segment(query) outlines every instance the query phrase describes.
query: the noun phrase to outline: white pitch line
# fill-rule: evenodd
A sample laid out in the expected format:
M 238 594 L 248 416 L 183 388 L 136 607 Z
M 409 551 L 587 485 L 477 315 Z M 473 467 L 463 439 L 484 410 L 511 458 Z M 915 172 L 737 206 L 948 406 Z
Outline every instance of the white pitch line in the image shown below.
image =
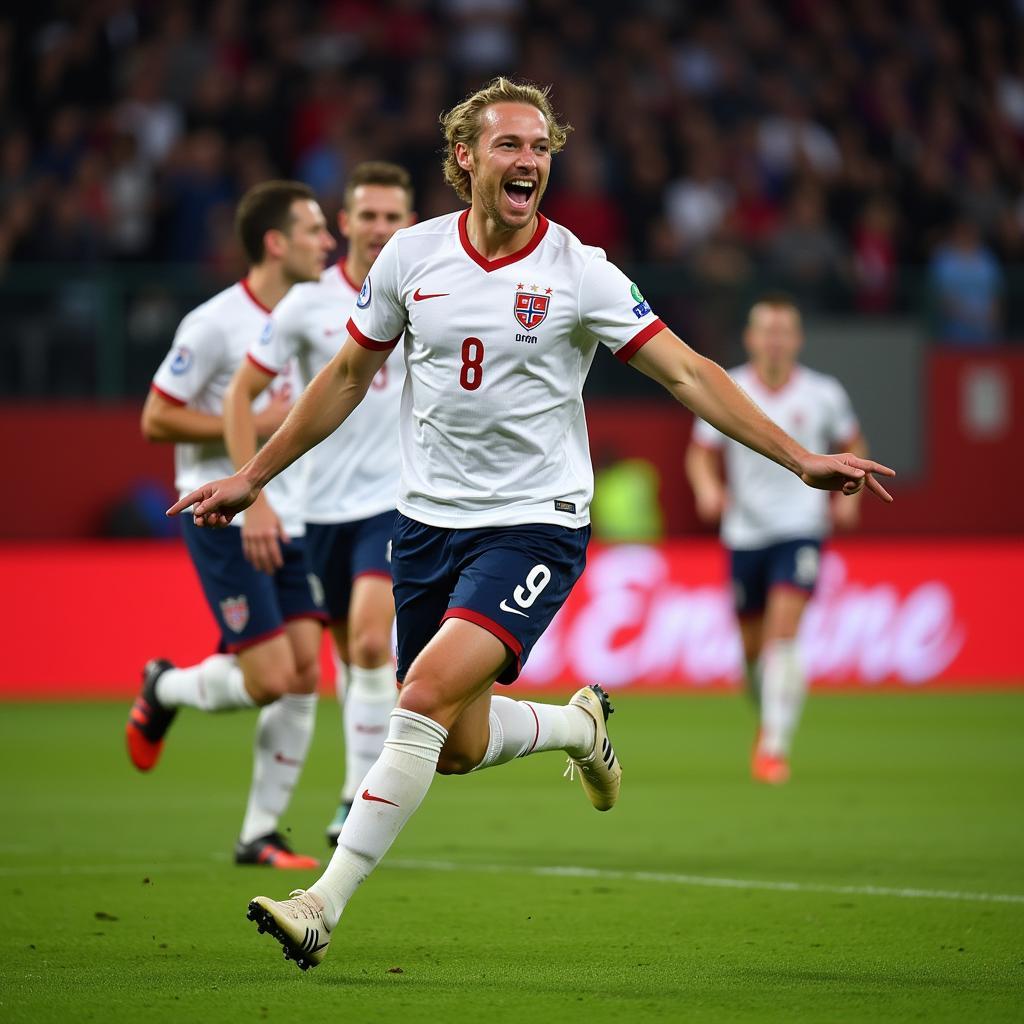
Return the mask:
M 693 887 L 856 896 L 868 896 L 1024 905 L 1024 894 L 979 892 L 861 885 L 840 885 L 768 880 L 724 878 L 700 875 L 588 868 L 577 866 L 533 866 L 468 863 L 398 858 L 384 861 L 382 866 L 400 870 L 418 870 L 449 873 L 458 872 L 652 883 Z M 203 862 L 187 861 L 158 863 L 86 864 L 74 862 L 54 865 L 32 864 L 0 866 L 0 877 L 143 874 L 148 876 L 169 873 L 196 873 L 226 866 L 227 857 L 220 853 Z
M 889 887 L 869 885 L 834 885 L 822 883 L 725 878 L 709 876 L 655 872 L 600 869 L 572 866 L 519 866 L 405 859 L 385 860 L 384 865 L 397 869 L 539 876 L 656 883 L 680 886 L 842 895 L 894 897 L 904 899 L 933 899 L 950 901 L 1024 904 L 1024 894 L 978 892 Z

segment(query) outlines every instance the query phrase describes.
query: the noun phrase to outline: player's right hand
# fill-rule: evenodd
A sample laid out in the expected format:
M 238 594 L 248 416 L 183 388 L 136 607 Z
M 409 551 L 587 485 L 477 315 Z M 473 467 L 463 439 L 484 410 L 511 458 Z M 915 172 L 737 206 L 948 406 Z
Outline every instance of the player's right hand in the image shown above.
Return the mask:
M 255 487 L 240 473 L 231 477 L 222 479 L 206 484 L 184 496 L 166 511 L 166 515 L 175 516 L 191 506 L 195 526 L 216 528 L 228 526 L 235 515 L 252 504 L 260 492 L 259 488 Z
M 289 538 L 278 517 L 265 497 L 260 496 L 250 507 L 246 513 L 244 524 L 241 529 L 243 550 L 245 557 L 257 570 L 273 575 L 284 563 L 280 546 L 281 541 L 287 543 Z

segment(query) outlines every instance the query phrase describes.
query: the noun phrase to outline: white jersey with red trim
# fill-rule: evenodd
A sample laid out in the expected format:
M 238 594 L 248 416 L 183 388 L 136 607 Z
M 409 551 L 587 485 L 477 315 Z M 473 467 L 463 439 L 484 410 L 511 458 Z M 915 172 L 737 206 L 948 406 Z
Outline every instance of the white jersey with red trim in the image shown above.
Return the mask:
M 699 418 L 695 423 L 693 439 L 698 444 L 723 452 L 729 501 L 721 525 L 722 542 L 732 549 L 752 549 L 791 539 L 824 537 L 830 531 L 829 492 L 807 487 L 796 475 L 725 435 Z M 859 433 L 859 425 L 846 391 L 837 379 L 802 366 L 797 366 L 784 386 L 774 390 L 763 384 L 749 363 L 728 371 L 772 420 L 810 451 L 843 450 Z
M 593 480 L 581 390 L 600 341 L 625 362 L 663 327 L 635 286 L 596 248 L 581 244 L 569 231 L 540 216 L 532 239 L 522 250 L 491 262 L 474 250 L 466 229 L 468 210 L 401 229 L 386 245 L 364 283 L 349 323 L 349 333 L 364 347 L 390 349 L 403 334 L 407 374 L 400 425 L 402 476 L 398 507 L 403 514 L 429 525 L 459 529 L 543 522 L 577 528 L 588 523 Z
M 222 416 L 224 395 L 236 369 L 245 358 L 251 343 L 270 327 L 270 310 L 259 303 L 244 280 L 222 291 L 189 313 L 180 323 L 170 350 L 154 376 L 152 387 L 167 400 L 213 415 Z M 232 475 L 236 471 L 222 439 L 214 441 L 175 444 L 175 484 L 181 496 L 212 480 Z M 299 460 L 269 483 L 264 491 L 290 537 L 304 534 L 303 503 L 306 471 L 305 460 Z M 300 389 L 294 364 L 275 382 L 274 393 L 296 396 Z M 252 407 L 259 412 L 270 400 L 270 390 L 259 396 Z M 242 525 L 242 513 L 233 519 L 233 525 Z
M 342 523 L 365 519 L 396 507 L 400 469 L 398 422 L 406 369 L 400 353 L 390 357 L 375 377 L 364 399 L 342 426 L 309 452 L 305 460 L 309 463 L 305 520 L 314 523 Z M 342 263 L 324 271 L 319 282 L 294 286 L 273 311 L 270 330 L 264 332 L 249 346 L 249 360 L 271 375 L 297 364 L 302 388 L 334 357 L 346 335 L 346 323 L 360 289 L 346 276 Z

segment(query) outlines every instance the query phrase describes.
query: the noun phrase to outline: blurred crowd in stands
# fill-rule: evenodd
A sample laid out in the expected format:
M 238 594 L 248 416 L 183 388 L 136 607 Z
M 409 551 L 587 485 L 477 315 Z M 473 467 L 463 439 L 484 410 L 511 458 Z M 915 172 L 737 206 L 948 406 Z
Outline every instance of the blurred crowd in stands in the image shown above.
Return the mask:
M 566 151 L 556 160 L 544 212 L 626 264 L 678 264 L 710 287 L 765 275 L 813 303 L 841 293 L 847 308 L 878 315 L 901 309 L 908 273 L 932 281 L 944 340 L 966 346 L 1002 340 L 1006 269 L 1024 260 L 1024 3 L 786 0 L 639 0 L 631 4 L 556 0 L 208 0 L 94 0 L 23 5 L 16 18 L 0 15 L 0 264 L 130 261 L 202 264 L 225 278 L 240 269 L 232 231 L 233 202 L 251 184 L 271 176 L 299 177 L 314 186 L 332 218 L 349 167 L 366 158 L 396 159 L 414 174 L 420 218 L 451 211 L 459 203 L 440 178 L 438 113 L 497 72 L 552 84 L 556 108 L 575 127 Z

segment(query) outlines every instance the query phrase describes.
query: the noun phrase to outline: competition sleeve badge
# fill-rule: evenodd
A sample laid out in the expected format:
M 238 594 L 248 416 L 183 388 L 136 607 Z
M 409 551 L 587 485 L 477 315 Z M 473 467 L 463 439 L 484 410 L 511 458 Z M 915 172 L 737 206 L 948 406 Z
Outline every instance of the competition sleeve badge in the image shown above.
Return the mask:
M 368 275 L 363 284 L 356 303 L 357 308 L 364 309 L 370 305 L 372 294 L 372 290 L 370 278 Z
M 540 292 L 535 285 L 530 285 L 530 290 L 526 290 L 524 285 L 520 284 L 516 292 L 514 306 L 514 314 L 517 321 L 528 331 L 536 330 L 547 316 L 552 288 L 545 289 L 544 293 Z

